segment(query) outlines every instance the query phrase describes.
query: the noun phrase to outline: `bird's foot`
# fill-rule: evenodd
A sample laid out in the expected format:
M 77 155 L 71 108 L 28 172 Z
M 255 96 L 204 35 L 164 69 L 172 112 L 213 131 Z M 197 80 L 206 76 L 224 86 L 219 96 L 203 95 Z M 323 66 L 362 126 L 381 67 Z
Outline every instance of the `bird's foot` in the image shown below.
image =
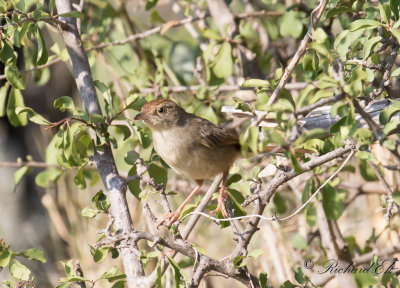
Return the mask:
M 227 194 L 222 195 L 220 194 L 218 198 L 218 204 L 216 209 L 210 212 L 210 215 L 213 215 L 221 211 L 222 214 L 224 218 L 229 218 L 229 215 L 226 209 L 225 205 L 225 201 L 227 197 Z
M 157 225 L 157 228 L 162 224 L 167 221 L 169 220 L 169 223 L 168 221 L 167 226 L 171 226 L 175 221 L 179 219 L 180 215 L 180 212 L 176 211 L 174 212 L 167 213 Z

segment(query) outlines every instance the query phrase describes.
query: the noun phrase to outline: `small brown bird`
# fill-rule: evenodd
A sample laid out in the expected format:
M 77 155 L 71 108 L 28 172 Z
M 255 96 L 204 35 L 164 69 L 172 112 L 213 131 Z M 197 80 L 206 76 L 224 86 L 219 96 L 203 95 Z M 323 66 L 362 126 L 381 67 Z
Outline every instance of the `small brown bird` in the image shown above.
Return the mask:
M 217 126 L 207 120 L 187 112 L 173 101 L 165 99 L 151 101 L 145 104 L 142 108 L 141 112 L 135 116 L 134 120 L 143 120 L 152 131 L 154 147 L 159 155 L 172 169 L 186 177 L 193 179 L 197 182 L 197 185 L 186 199 L 175 212 L 166 214 L 158 224 L 159 225 L 169 220 L 168 226 L 177 220 L 184 207 L 189 201 L 200 189 L 204 182 L 204 179 L 212 178 L 218 174 L 223 172 L 223 178 L 217 209 L 211 212 L 211 215 L 221 211 L 224 217 L 229 217 L 225 207 L 225 201 L 228 195 L 225 191 L 226 183 L 230 168 L 236 159 L 241 155 L 238 137 L 236 134 L 223 128 Z

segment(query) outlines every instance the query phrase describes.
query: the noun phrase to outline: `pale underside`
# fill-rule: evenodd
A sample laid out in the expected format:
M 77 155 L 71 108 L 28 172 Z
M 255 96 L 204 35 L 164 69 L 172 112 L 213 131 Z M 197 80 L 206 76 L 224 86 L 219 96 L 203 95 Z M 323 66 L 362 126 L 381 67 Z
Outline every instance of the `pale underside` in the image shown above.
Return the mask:
M 220 142 L 214 138 L 224 138 L 217 134 L 222 131 L 222 135 L 225 132 L 216 127 L 217 133 L 210 135 L 203 135 L 200 130 L 192 132 L 196 134 L 189 138 L 194 139 L 189 143 L 184 141 L 180 138 L 173 136 L 182 134 L 175 130 L 184 129 L 181 127 L 177 127 L 171 129 L 153 130 L 153 140 L 155 149 L 159 155 L 171 168 L 182 175 L 196 180 L 212 178 L 222 172 L 228 172 L 233 163 L 240 154 L 236 146 L 229 143 L 230 135 L 228 140 L 224 139 Z

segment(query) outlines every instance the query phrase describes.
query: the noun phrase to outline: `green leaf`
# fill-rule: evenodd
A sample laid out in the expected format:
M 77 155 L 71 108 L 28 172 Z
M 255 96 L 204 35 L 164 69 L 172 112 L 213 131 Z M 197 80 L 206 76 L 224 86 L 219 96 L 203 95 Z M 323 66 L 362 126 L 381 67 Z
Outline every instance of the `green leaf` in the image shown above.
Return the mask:
M 87 186 L 86 183 L 84 175 L 84 170 L 85 166 L 84 165 L 80 167 L 74 178 L 74 182 L 81 190 L 86 189 Z
M 16 254 L 14 251 L 7 249 L 3 249 L 0 255 L 0 267 L 4 267 L 8 266 L 10 262 Z
M 67 17 L 83 19 L 84 17 L 84 16 L 81 12 L 77 11 L 72 11 L 68 12 L 56 15 L 55 17 Z
M 17 67 L 13 65 L 14 66 L 6 66 L 5 70 L 5 74 L 6 78 L 11 84 L 15 89 L 25 89 L 25 83 Z
M 31 260 L 35 260 L 40 262 L 42 263 L 46 263 L 46 260 L 44 252 L 41 250 L 36 248 L 32 248 L 30 249 L 24 250 L 20 255 Z
M 319 63 L 319 59 L 317 55 L 314 50 L 310 50 L 304 55 L 302 64 L 305 71 L 313 71 L 317 70 Z
M 294 273 L 296 281 L 300 284 L 304 284 L 307 280 L 307 276 L 305 276 L 305 275 L 301 268 L 299 268 L 301 267 L 297 268 L 297 270 L 294 270 Z
M 53 16 L 53 13 L 55 5 L 55 0 L 50 0 L 49 5 L 49 10 L 51 15 Z
M 94 247 L 90 246 L 90 251 L 92 255 L 94 260 L 96 263 L 100 263 L 104 261 L 107 257 L 108 253 L 110 249 L 109 247 L 104 247 L 96 249 Z
M 23 47 L 25 44 L 26 34 L 27 34 L 32 23 L 30 22 L 25 22 L 24 24 L 23 22 L 21 29 L 19 33 L 19 38 L 18 40 Z
M 14 57 L 14 50 L 12 44 L 7 40 L 3 38 L 2 40 L 3 46 L 0 52 L 0 61 L 4 63 L 7 63 L 8 60 Z
M 267 273 L 263 272 L 262 271 L 259 275 L 259 283 L 261 288 L 267 288 Z
M 55 100 L 53 105 L 55 109 L 60 109 L 61 112 L 65 112 L 65 110 L 67 110 L 75 114 L 76 110 L 74 103 L 71 97 L 67 96 L 63 96 Z
M 226 183 L 226 187 L 228 187 L 232 184 L 238 182 L 242 179 L 242 176 L 240 174 L 236 173 L 235 174 L 231 174 L 229 175 Z
M 374 20 L 360 19 L 355 21 L 350 24 L 350 31 L 353 32 L 364 28 L 367 29 L 372 29 L 383 26 L 383 24 L 379 22 Z
M 246 88 L 247 87 L 270 87 L 270 82 L 266 80 L 258 79 L 248 79 L 243 82 L 242 87 Z
M 36 24 L 38 37 L 38 48 L 37 63 L 38 65 L 42 65 L 46 63 L 47 63 L 48 57 L 48 52 L 46 47 L 45 42 L 41 29 Z
M 101 189 L 92 199 L 92 202 L 95 207 L 100 210 L 107 212 L 110 206 L 110 204 L 107 197 L 103 192 Z
M 203 36 L 210 39 L 222 41 L 223 39 L 218 33 L 208 28 L 205 28 L 202 32 Z
M 354 278 L 357 284 L 357 287 L 361 287 L 365 288 L 370 287 L 377 287 L 378 281 L 371 273 L 354 273 Z M 373 269 L 371 270 L 376 270 L 374 269 Z
M 237 109 L 241 110 L 245 112 L 253 112 L 251 106 L 244 101 L 236 97 L 233 97 L 233 99 L 235 102 L 235 109 Z
M 300 37 L 303 30 L 303 24 L 301 20 L 300 15 L 297 11 L 290 10 L 283 15 L 280 26 L 280 33 L 283 37 L 290 36 L 296 38 Z
M 363 48 L 363 59 L 367 59 L 371 53 L 371 49 L 372 51 L 381 40 L 383 38 L 380 36 L 375 36 L 377 37 L 370 38 L 365 44 Z
M 395 20 L 398 21 L 399 19 L 399 12 L 400 0 L 390 0 L 389 2 L 391 10 L 393 13 L 395 17 Z
M 94 83 L 95 85 L 101 92 L 107 105 L 106 106 L 107 115 L 111 115 L 113 110 L 113 104 L 111 92 L 110 88 L 102 82 L 98 80 L 95 80 Z
M 215 75 L 219 78 L 224 78 L 228 77 L 232 74 L 233 70 L 232 49 L 232 48 L 230 44 L 231 43 L 225 42 L 221 45 L 220 45 L 218 53 L 217 53 L 213 62 L 212 69 Z
M 106 279 L 110 282 L 114 282 L 114 281 L 126 278 L 126 276 L 118 267 L 114 266 L 110 268 L 111 269 L 101 275 L 100 279 Z
M 136 161 L 139 157 L 139 155 L 136 151 L 132 150 L 130 152 L 129 150 L 124 158 L 124 161 L 129 165 L 134 165 Z
M 291 161 L 293 165 L 294 170 L 296 173 L 300 173 L 304 170 L 301 167 L 300 163 L 299 163 L 294 151 L 291 150 L 289 154 L 289 158 Z
M 20 168 L 14 173 L 14 186 L 13 190 L 15 193 L 15 191 L 22 179 L 29 170 L 29 168 L 28 166 L 24 166 Z
M 346 29 L 340 33 L 339 34 L 335 39 L 334 44 L 334 48 L 337 52 L 339 55 L 341 60 L 344 61 L 349 57 L 351 57 L 351 54 L 349 53 L 349 49 L 352 44 L 357 41 L 359 41 L 362 36 L 364 32 L 364 31 L 360 29 L 360 30 L 354 32 L 350 32 L 350 31 Z
M 56 168 L 51 168 L 47 170 L 41 172 L 36 176 L 35 181 L 38 186 L 46 188 L 47 186 L 48 188 L 51 182 L 56 182 L 59 177 L 62 173 L 62 171 Z
M 392 121 L 386 124 L 383 129 L 383 137 L 386 138 L 393 130 L 397 129 L 399 124 L 399 120 L 398 119 L 394 119 L 394 121 Z
M 150 138 L 148 133 L 143 128 L 136 126 L 134 126 L 133 129 L 134 129 L 143 148 L 145 148 L 149 147 L 152 142 Z
M 392 72 L 390 77 L 395 77 L 400 76 L 400 67 L 396 69 Z
M 112 125 L 112 126 L 117 128 L 120 132 L 121 131 L 124 136 L 123 141 L 124 141 L 130 137 L 131 137 L 131 130 L 128 126 L 124 125 Z
M 84 207 L 81 212 L 81 215 L 84 217 L 89 218 L 93 218 L 98 215 L 98 214 L 102 212 L 102 211 L 94 209 L 91 207 Z
M 317 214 L 315 206 L 311 204 L 310 204 L 306 207 L 305 211 L 305 215 L 307 223 L 309 226 L 313 227 L 317 224 L 316 223 Z
M 390 28 L 390 31 L 395 38 L 397 39 L 398 43 L 400 43 L 400 31 L 398 29 L 394 29 L 392 28 L 394 27 Z
M 284 282 L 280 287 L 281 288 L 297 288 L 298 286 L 299 285 L 295 285 L 290 281 L 288 280 Z
M 182 288 L 186 287 L 186 280 L 184 276 L 184 271 L 180 269 L 179 265 L 174 261 L 171 257 L 167 256 L 168 260 L 170 263 L 174 271 L 175 285 L 176 288 Z
M 16 89 L 13 87 L 10 92 L 9 98 L 7 106 L 7 115 L 9 120 L 12 125 L 16 127 L 21 126 L 25 126 L 27 123 L 27 115 L 25 114 L 21 115 L 17 115 L 15 111 L 17 107 L 21 107 L 21 108 L 25 107 L 23 98 L 21 93 L 20 90 Z
M 315 128 L 317 129 L 313 129 L 301 135 L 300 136 L 294 143 L 298 145 L 304 144 L 306 142 L 313 139 L 320 139 L 325 136 L 326 136 L 327 133 L 323 129 L 319 128 Z
M 6 115 L 7 94 L 9 87 L 9 82 L 7 82 L 1 87 L 0 88 L 0 117 L 2 117 Z
M 246 256 L 241 255 L 236 257 L 235 257 L 232 262 L 232 264 L 236 267 L 240 267 L 238 268 L 246 266 L 246 261 L 244 261 L 245 257 Z
M 49 121 L 44 118 L 44 117 L 37 113 L 31 108 L 27 107 L 16 107 L 15 111 L 18 116 L 23 113 L 27 113 L 28 119 L 32 122 L 41 125 L 49 125 L 50 123 Z
M 126 281 L 117 281 L 116 284 L 115 282 L 111 288 L 124 288 L 126 283 Z
M 361 96 L 361 95 L 363 91 L 363 81 L 368 79 L 368 76 L 366 72 L 362 70 L 362 67 L 357 67 L 352 71 L 350 79 L 347 82 L 343 89 L 345 93 L 346 91 L 350 96 L 357 97 Z
M 298 233 L 296 233 L 293 237 L 291 241 L 292 246 L 296 249 L 302 250 L 306 250 L 308 246 L 307 243 L 306 239 L 300 234 Z
M 327 19 L 336 15 L 345 13 L 346 12 L 353 12 L 352 8 L 345 6 L 338 6 L 340 7 L 335 7 L 329 10 L 326 15 L 326 19 Z
M 138 178 L 134 179 L 136 180 L 130 181 L 129 180 L 128 187 L 130 192 L 139 200 L 140 200 L 140 198 L 139 196 L 141 191 L 140 186 L 140 179 Z M 132 166 L 128 173 L 128 176 L 132 176 L 137 174 L 136 166 Z
M 14 259 L 10 262 L 9 266 L 9 270 L 12 275 L 14 278 L 26 281 L 29 281 L 29 277 L 31 272 L 25 265 L 21 264 L 18 260 Z
M 392 100 L 392 104 L 382 110 L 379 116 L 379 122 L 384 125 L 388 123 L 394 114 L 400 111 L 400 101 L 394 100 Z
M 323 195 L 323 200 L 322 202 L 325 213 L 328 219 L 337 220 L 338 220 L 341 215 L 343 211 L 343 204 L 338 191 L 328 184 L 322 189 Z
M 250 257 L 252 257 L 256 259 L 262 255 L 264 254 L 264 250 L 260 249 L 253 249 L 255 250 L 251 250 L 248 254 L 247 256 Z
M 396 191 L 392 193 L 392 197 L 394 202 L 398 205 L 400 205 L 400 192 L 398 191 Z
M 148 0 L 146 1 L 146 5 L 145 7 L 146 11 L 149 10 L 155 6 L 156 6 L 156 5 L 158 1 L 159 0 Z
M 382 20 L 387 24 L 390 24 L 391 13 L 391 9 L 389 5 L 380 3 L 378 6 L 379 6 L 380 15 Z
M 164 23 L 166 22 L 160 15 L 157 10 L 153 10 L 150 15 L 149 23 Z
M 151 178 L 153 178 L 157 184 L 163 184 L 165 188 L 168 178 L 168 175 L 167 170 L 158 166 L 154 164 L 151 164 L 149 169 L 148 172 Z

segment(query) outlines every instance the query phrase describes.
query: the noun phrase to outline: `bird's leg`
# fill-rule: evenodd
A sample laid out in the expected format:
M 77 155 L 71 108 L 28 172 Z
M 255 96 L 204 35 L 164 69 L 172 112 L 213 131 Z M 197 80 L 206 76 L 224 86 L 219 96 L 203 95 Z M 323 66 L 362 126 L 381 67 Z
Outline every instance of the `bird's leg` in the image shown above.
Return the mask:
M 218 204 L 216 209 L 212 211 L 211 211 L 210 215 L 212 215 L 217 213 L 220 211 L 221 211 L 224 218 L 229 218 L 229 214 L 227 212 L 225 205 L 225 201 L 228 196 L 226 192 L 225 193 L 227 179 L 228 175 L 228 172 L 224 172 L 223 177 L 221 189 L 218 199 Z
M 166 225 L 170 226 L 173 223 L 179 218 L 180 214 L 185 206 L 195 194 L 199 191 L 202 186 L 204 182 L 204 180 L 196 180 L 197 184 L 197 185 L 186 199 L 179 207 L 175 212 L 167 213 L 157 225 L 158 228 L 164 222 L 169 220 L 168 224 Z

